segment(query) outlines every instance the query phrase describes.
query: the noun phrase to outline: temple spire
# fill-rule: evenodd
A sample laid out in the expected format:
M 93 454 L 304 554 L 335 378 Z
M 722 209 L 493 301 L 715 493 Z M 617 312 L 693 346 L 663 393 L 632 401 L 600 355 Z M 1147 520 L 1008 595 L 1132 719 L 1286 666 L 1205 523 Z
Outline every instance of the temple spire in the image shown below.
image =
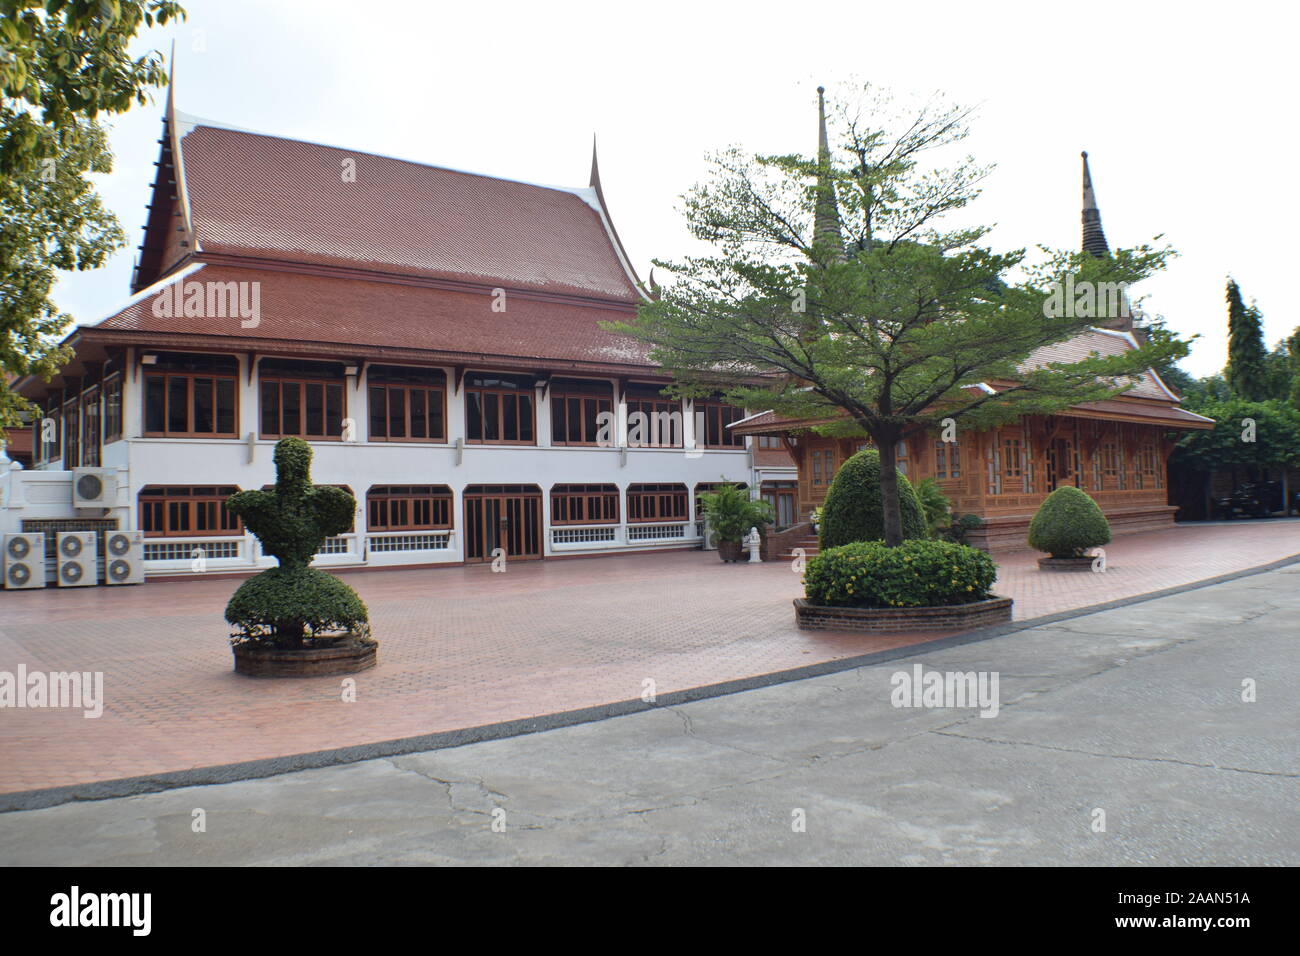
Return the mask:
M 1100 214 L 1097 204 L 1088 162 L 1088 155 L 1086 151 L 1081 153 L 1082 159 L 1083 208 L 1082 213 L 1082 250 L 1098 257 L 1109 255 L 1109 247 L 1102 227 Z
M 818 131 L 818 165 L 817 192 L 814 215 L 814 245 L 829 245 L 842 249 L 843 240 L 832 175 L 823 86 L 817 89 L 819 122 Z

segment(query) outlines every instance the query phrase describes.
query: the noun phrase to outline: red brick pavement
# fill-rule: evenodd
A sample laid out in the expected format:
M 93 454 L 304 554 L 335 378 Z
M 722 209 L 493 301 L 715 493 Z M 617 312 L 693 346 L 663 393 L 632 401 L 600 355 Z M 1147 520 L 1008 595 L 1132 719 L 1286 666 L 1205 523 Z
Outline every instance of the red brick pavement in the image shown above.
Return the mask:
M 798 631 L 790 601 L 800 593 L 799 578 L 785 563 L 723 565 L 712 553 L 679 552 L 514 564 L 503 575 L 482 567 L 347 574 L 368 604 L 380 646 L 379 666 L 357 676 L 357 702 L 342 703 L 339 678 L 268 680 L 234 676 L 221 611 L 236 582 L 206 579 L 150 583 L 140 587 L 0 592 L 0 671 L 104 671 L 106 701 L 103 717 L 86 720 L 78 710 L 0 709 L 0 793 L 275 757 L 457 729 L 637 698 L 647 677 L 663 693 L 933 640 L 941 634 L 878 636 Z M 1038 572 L 1035 553 L 1002 556 L 998 592 L 1013 597 L 1019 620 L 1165 589 L 1300 554 L 1300 519 L 1193 526 L 1120 538 L 1109 547 L 1106 574 Z

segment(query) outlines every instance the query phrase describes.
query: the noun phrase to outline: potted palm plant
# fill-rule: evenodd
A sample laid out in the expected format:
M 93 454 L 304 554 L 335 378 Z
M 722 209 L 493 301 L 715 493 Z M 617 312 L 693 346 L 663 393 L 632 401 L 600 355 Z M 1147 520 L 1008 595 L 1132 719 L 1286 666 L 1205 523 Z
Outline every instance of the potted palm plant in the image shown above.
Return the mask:
M 773 509 L 769 502 L 751 498 L 747 490 L 736 484 L 725 484 L 710 492 L 701 493 L 700 500 L 704 515 L 721 559 L 726 562 L 736 562 L 741 556 L 743 539 L 752 527 L 758 528 L 761 534 L 774 519 Z

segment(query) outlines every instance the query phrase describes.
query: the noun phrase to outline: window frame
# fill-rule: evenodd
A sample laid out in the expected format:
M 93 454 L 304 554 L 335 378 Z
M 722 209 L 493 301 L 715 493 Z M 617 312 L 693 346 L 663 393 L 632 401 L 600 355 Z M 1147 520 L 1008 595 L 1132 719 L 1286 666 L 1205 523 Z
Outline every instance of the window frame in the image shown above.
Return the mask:
M 433 531 L 454 530 L 455 514 L 454 495 L 450 487 L 445 485 L 373 485 L 367 491 L 365 497 L 366 529 L 368 533 L 397 533 L 411 531 Z M 377 512 L 376 504 L 389 520 L 397 509 L 393 506 L 397 503 L 407 504 L 406 512 L 409 520 L 405 523 L 378 523 L 374 520 Z M 429 502 L 429 523 L 414 521 L 415 508 L 410 502 Z M 440 514 L 445 514 L 445 522 L 436 521 Z
M 738 435 L 728 430 L 727 426 L 746 417 L 745 410 L 718 399 L 702 399 L 694 401 L 693 410 L 697 416 L 695 420 L 699 421 L 698 414 L 702 412 L 704 416 L 704 436 L 696 435 L 696 441 L 701 447 L 718 450 L 743 450 L 746 446 L 744 435 Z M 710 441 L 710 433 L 716 424 L 716 434 L 724 440 L 718 441 Z M 736 414 L 728 421 L 724 420 L 724 414 L 729 411 Z
M 627 524 L 678 523 L 685 524 L 690 520 L 689 511 L 690 500 L 687 485 L 678 483 L 636 483 L 628 485 L 624 496 L 626 505 Z M 661 505 L 667 501 L 680 502 L 680 514 L 676 514 L 677 508 L 671 516 L 660 513 Z M 645 515 L 647 502 L 653 502 L 655 514 Z
M 478 385 L 471 384 L 471 379 L 476 376 L 523 380 L 530 376 L 517 373 L 478 373 L 466 373 L 463 382 L 465 425 L 465 440 L 466 444 L 485 445 L 536 446 L 538 402 L 536 383 L 529 386 L 517 385 L 513 387 Z M 519 403 L 526 400 L 529 406 L 529 438 L 486 438 L 487 428 L 486 403 L 480 399 L 487 396 L 495 396 L 496 431 L 499 437 L 504 431 L 505 417 L 504 398 L 514 399 L 516 433 L 522 435 L 523 416 L 519 415 Z M 472 395 L 480 396 L 479 411 L 479 437 L 474 439 L 471 424 Z
M 179 371 L 149 366 L 143 369 L 140 381 L 142 391 L 141 416 L 141 435 L 150 438 L 178 438 L 229 439 L 238 438 L 240 419 L 240 392 L 238 372 Z M 195 431 L 195 407 L 196 380 L 211 379 L 213 432 Z M 167 427 L 171 422 L 172 381 L 186 381 L 185 398 L 186 429 L 182 431 L 172 430 Z M 217 384 L 218 380 L 231 382 L 232 403 L 231 420 L 233 430 L 226 432 L 216 430 L 220 420 Z M 150 379 L 160 378 L 163 384 L 162 431 L 149 429 L 150 400 L 149 395 Z
M 122 439 L 125 416 L 125 392 L 123 386 L 123 378 L 121 372 L 116 372 L 105 378 L 103 385 L 103 412 L 102 417 L 103 441 L 105 445 Z
M 617 485 L 610 483 L 578 484 L 566 483 L 553 485 L 548 494 L 550 509 L 550 525 L 558 527 L 564 527 L 588 525 L 615 525 L 620 523 L 621 497 Z M 592 503 L 599 499 L 601 514 L 592 516 Z M 575 503 L 581 516 L 572 518 Z M 557 516 L 562 509 L 570 516 L 564 517 Z M 569 503 L 563 508 L 559 507 L 562 501 Z
M 227 510 L 225 503 L 229 496 L 239 491 L 237 486 L 211 485 L 147 485 L 137 494 L 137 526 L 147 538 L 230 537 L 243 535 L 244 531 L 241 520 Z M 220 530 L 201 530 L 197 528 L 198 506 L 216 503 L 215 519 Z M 174 507 L 188 502 L 187 512 L 190 528 L 170 528 Z M 155 523 L 152 513 L 146 517 L 146 507 L 157 507 L 164 530 L 148 528 Z M 196 488 L 216 488 L 211 494 L 196 495 L 192 493 Z M 162 490 L 163 494 L 149 493 L 155 489 Z M 221 527 L 233 522 L 233 528 Z M 191 494 L 179 494 L 186 490 Z
M 561 383 L 553 382 L 548 393 L 551 415 L 551 444 L 558 446 L 581 447 L 599 447 L 600 417 L 601 411 L 613 415 L 615 396 L 612 384 L 601 380 L 589 380 L 594 387 L 590 389 L 578 388 L 578 381 L 567 380 Z M 579 402 L 579 432 L 583 437 L 576 441 L 568 439 L 571 400 Z M 593 420 L 589 423 L 587 415 L 587 405 L 590 401 L 595 406 Z M 587 438 L 588 423 L 594 428 L 596 433 Z M 557 421 L 563 417 L 563 429 L 557 427 Z M 611 444 L 617 444 L 617 435 Z

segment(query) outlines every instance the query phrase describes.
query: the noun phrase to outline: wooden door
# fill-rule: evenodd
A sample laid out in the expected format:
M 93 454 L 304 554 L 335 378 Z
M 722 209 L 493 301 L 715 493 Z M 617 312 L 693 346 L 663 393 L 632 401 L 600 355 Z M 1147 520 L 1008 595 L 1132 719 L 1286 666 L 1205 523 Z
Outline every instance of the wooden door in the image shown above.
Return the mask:
M 534 559 L 542 557 L 541 534 L 541 492 L 534 486 L 469 486 L 464 495 L 465 519 L 465 557 L 467 562 L 487 562 L 492 560 L 497 549 L 501 548 L 507 559 Z

